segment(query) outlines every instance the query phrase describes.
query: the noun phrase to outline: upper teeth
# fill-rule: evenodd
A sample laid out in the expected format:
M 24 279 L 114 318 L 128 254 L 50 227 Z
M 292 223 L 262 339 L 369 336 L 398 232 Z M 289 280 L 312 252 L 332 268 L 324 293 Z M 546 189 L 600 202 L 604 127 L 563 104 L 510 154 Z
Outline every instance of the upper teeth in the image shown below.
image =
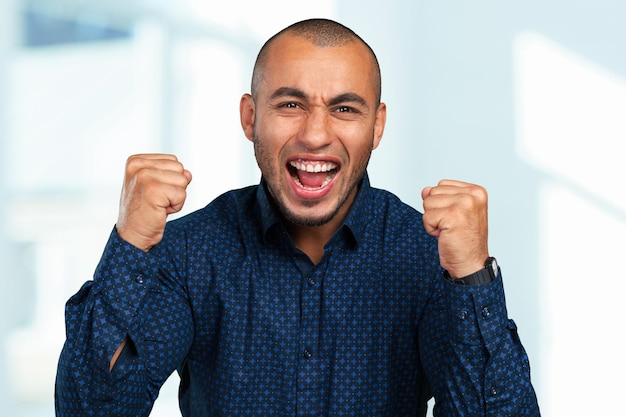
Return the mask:
M 328 163 L 314 163 L 316 164 L 309 163 L 305 163 L 301 161 L 290 161 L 290 165 L 296 169 L 308 172 L 327 172 L 333 170 L 338 166 L 336 164 L 327 162 Z

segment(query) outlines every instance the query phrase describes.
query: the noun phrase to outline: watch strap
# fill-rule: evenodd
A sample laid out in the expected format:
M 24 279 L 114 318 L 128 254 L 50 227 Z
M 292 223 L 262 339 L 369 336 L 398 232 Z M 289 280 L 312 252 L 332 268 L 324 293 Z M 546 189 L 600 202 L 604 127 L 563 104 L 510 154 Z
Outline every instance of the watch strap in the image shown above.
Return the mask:
M 486 284 L 494 281 L 497 276 L 498 272 L 498 266 L 495 258 L 489 257 L 485 262 L 485 267 L 474 273 L 464 277 L 455 279 L 451 278 L 446 270 L 446 277 L 454 283 L 460 285 L 475 285 Z

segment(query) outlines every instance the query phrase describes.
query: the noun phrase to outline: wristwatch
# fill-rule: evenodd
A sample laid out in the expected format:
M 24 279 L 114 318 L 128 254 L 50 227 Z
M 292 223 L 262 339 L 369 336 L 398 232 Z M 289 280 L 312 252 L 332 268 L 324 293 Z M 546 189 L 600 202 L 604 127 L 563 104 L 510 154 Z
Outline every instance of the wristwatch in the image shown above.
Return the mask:
M 485 261 L 484 268 L 474 273 L 464 277 L 456 279 L 448 278 L 456 284 L 461 285 L 473 285 L 486 284 L 491 282 L 495 280 L 498 274 L 498 265 L 496 260 L 494 257 L 490 257 Z M 446 271 L 446 276 L 449 277 L 449 273 L 448 275 Z

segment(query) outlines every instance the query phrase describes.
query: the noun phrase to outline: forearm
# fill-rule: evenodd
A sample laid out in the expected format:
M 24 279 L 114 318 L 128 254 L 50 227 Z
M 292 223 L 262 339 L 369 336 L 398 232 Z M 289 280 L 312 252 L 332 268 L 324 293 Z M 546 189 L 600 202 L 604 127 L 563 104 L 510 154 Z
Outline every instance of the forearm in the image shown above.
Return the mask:
M 66 306 L 67 336 L 58 365 L 55 392 L 55 407 L 57 417 L 72 416 L 140 416 L 149 414 L 149 396 L 146 376 L 139 361 L 127 361 L 122 370 L 118 367 L 113 373 L 109 368 L 109 360 L 114 344 L 109 340 L 114 340 L 116 331 L 110 323 L 103 322 L 97 318 L 101 316 L 92 283 L 88 283 L 73 297 L 68 302 Z
M 57 416 L 77 416 L 88 415 L 105 416 L 148 415 L 161 385 L 182 360 L 191 342 L 193 325 L 185 296 L 172 285 L 161 285 L 168 277 L 164 276 L 153 256 L 136 250 L 129 250 L 112 235 L 92 282 L 88 282 L 66 305 L 67 338 L 61 356 L 57 373 L 56 404 Z M 124 343 L 124 350 L 119 349 Z

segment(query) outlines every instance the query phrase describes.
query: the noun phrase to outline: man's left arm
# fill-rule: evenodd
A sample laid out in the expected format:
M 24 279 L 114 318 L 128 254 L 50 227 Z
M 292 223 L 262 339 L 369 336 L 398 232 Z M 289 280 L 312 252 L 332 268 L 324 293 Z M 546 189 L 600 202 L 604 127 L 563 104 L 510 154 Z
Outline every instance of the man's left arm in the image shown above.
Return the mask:
M 539 416 L 539 411 L 534 390 L 530 381 L 530 370 L 526 354 L 518 336 L 515 323 L 508 318 L 500 270 L 494 258 L 490 258 L 488 249 L 487 194 L 485 189 L 476 185 L 443 179 L 437 186 L 425 188 L 422 193 L 424 201 L 424 225 L 427 232 L 437 238 L 440 263 L 446 272 L 438 283 L 438 296 L 425 315 L 420 338 L 421 357 L 437 404 L 438 415 Z

